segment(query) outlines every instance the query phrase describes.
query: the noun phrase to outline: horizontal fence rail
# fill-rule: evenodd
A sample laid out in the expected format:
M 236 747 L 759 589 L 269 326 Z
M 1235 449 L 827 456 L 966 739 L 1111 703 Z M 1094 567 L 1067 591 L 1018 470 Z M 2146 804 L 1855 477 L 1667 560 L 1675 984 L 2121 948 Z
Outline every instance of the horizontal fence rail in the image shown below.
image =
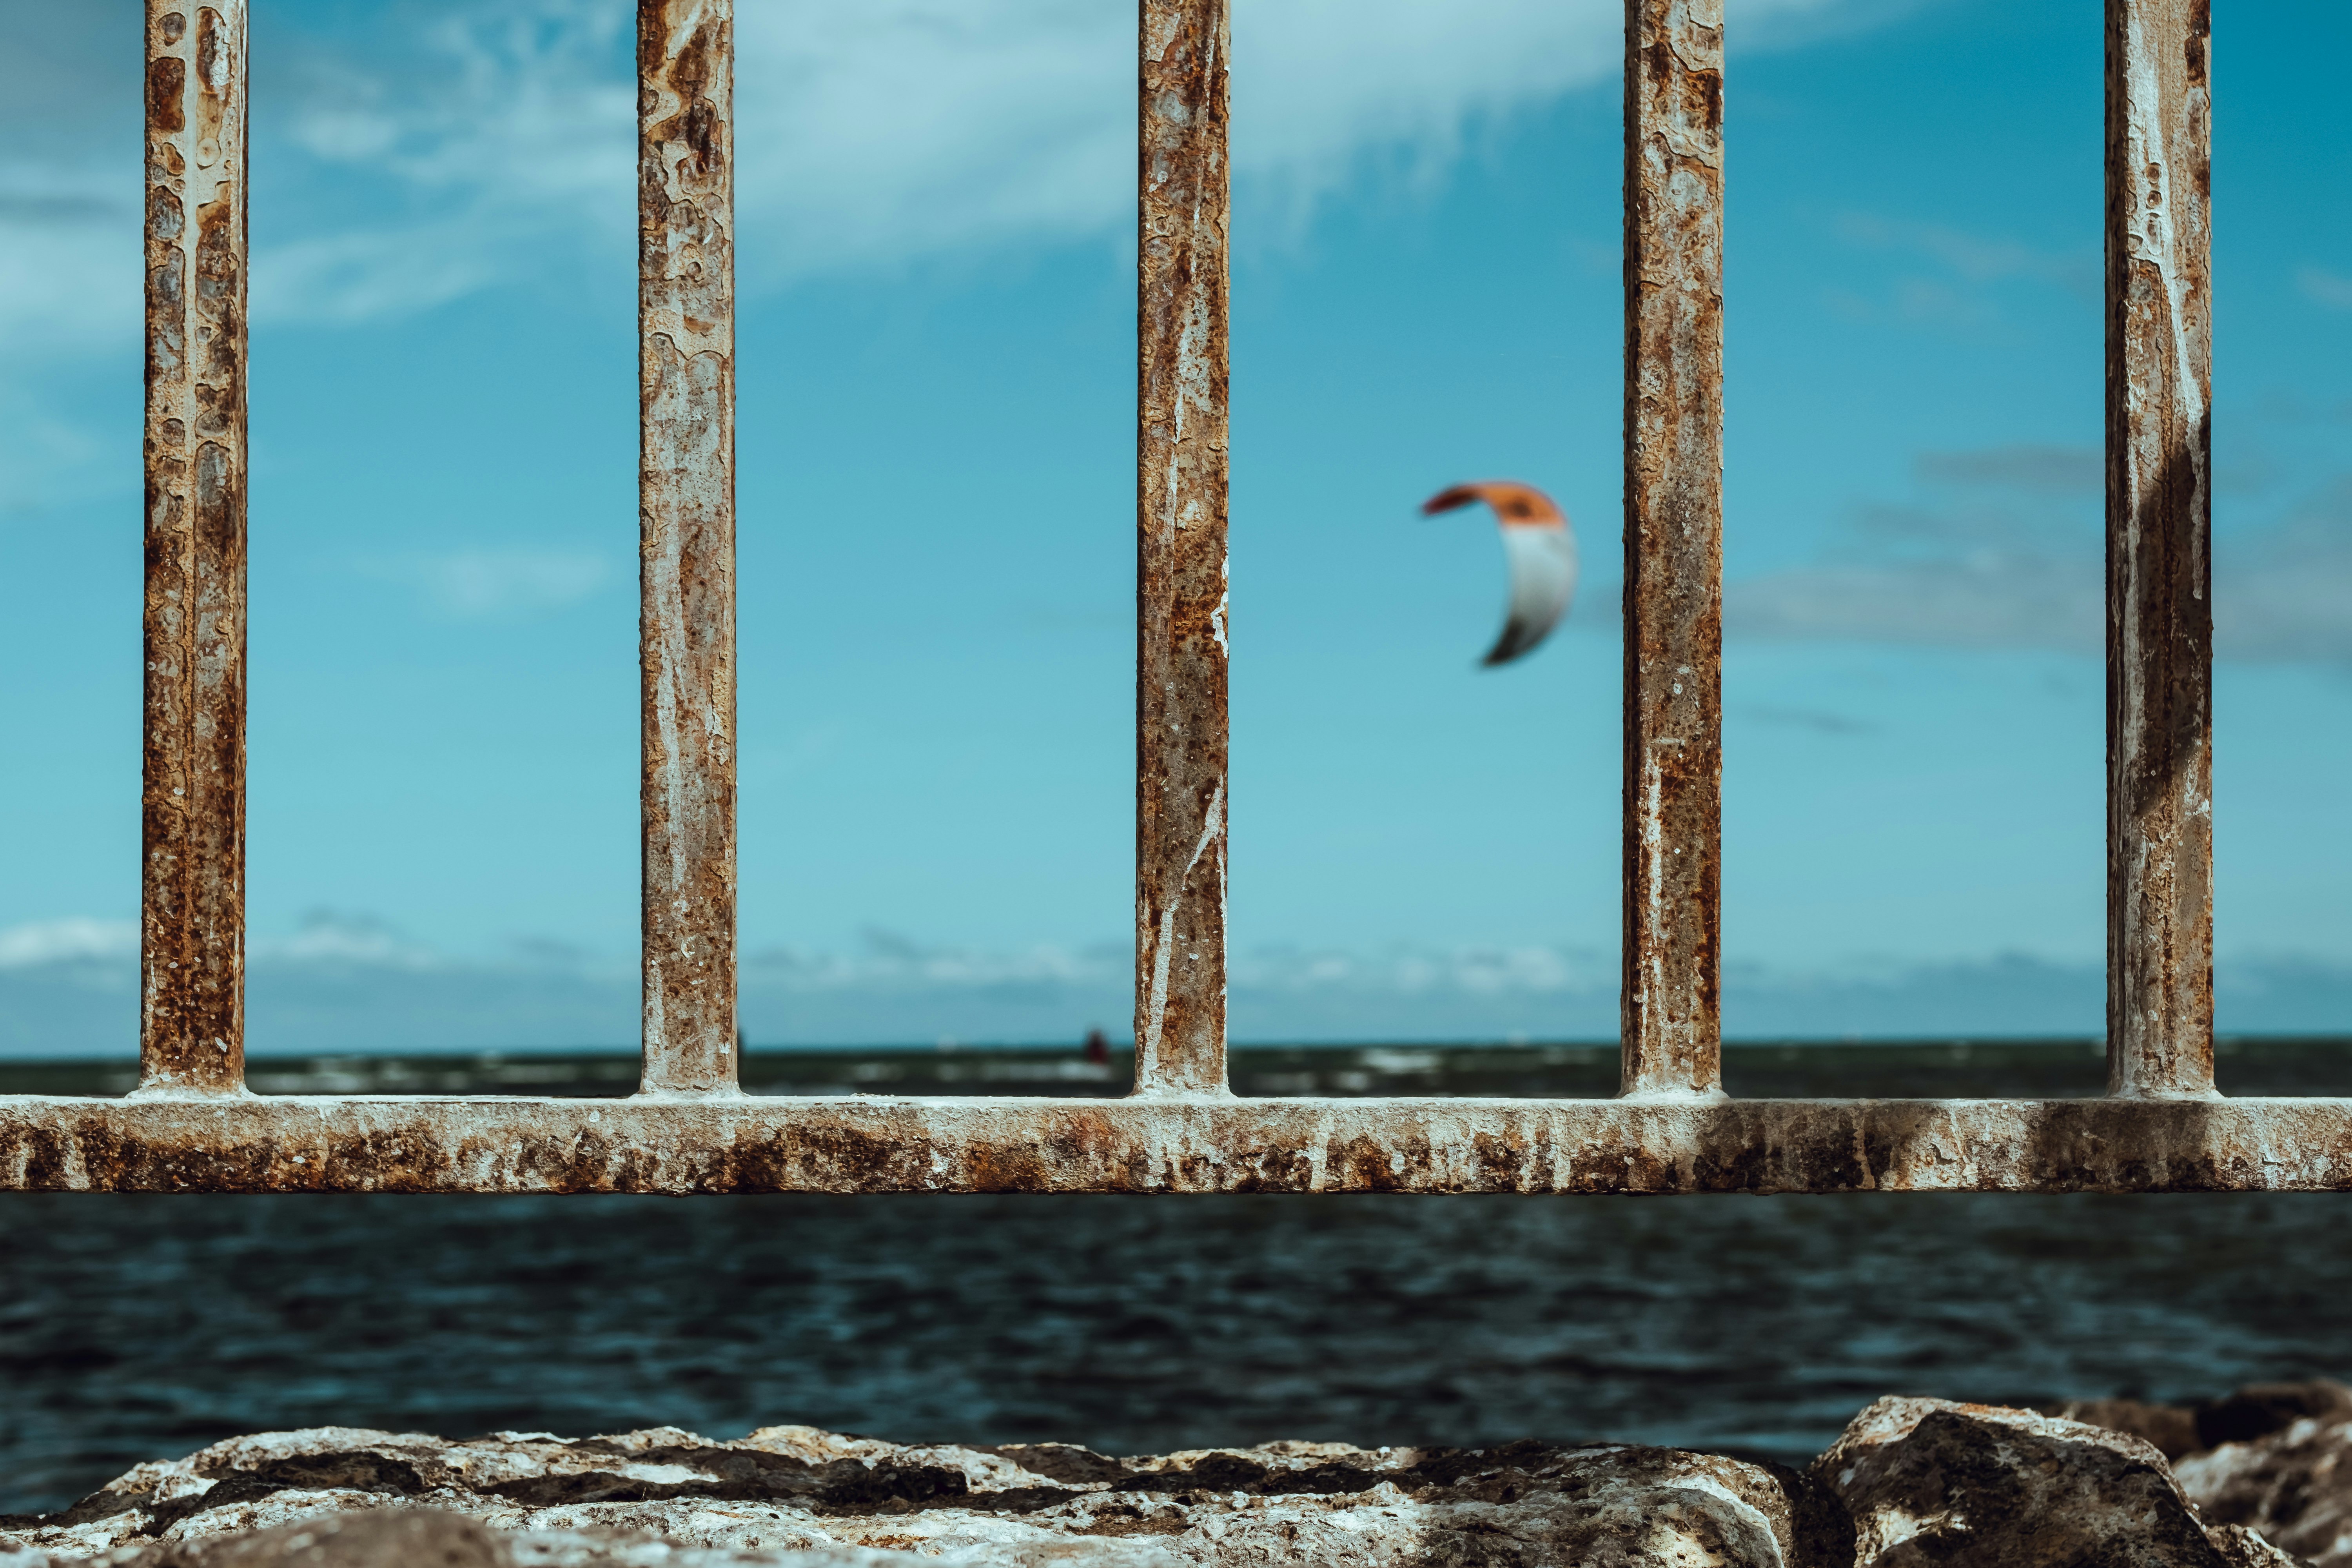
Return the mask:
M 675 1099 L 554 1100 L 253 1099 L 237 1101 L 0 1100 L 0 1187 L 64 1190 L 741 1194 L 768 1192 L 1514 1193 L 1542 1194 L 2315 1190 L 2352 1189 L 2352 1100 L 1228 1100 Z
M 628 1099 L 257 1097 L 247 1089 L 242 1039 L 246 458 L 246 0 L 148 0 L 146 30 L 146 527 L 141 1075 L 126 1099 L 0 1096 L 0 1188 L 66 1191 L 1826 1193 L 1860 1191 L 2334 1191 L 2352 1187 L 2352 1099 L 2221 1099 L 2214 1088 L 2211 981 L 2210 41 L 2206 0 L 2105 0 L 2109 1094 L 2096 1100 L 1732 1100 L 1724 1097 L 1719 1001 L 1725 103 L 1722 0 L 1626 0 L 1624 190 L 1623 934 L 1621 1095 L 1615 1100 L 1249 1100 L 1230 1093 L 1226 1067 L 1229 0 L 1140 0 L 1139 41 L 1135 1094 L 1124 1099 L 758 1098 L 740 1093 L 736 1029 L 733 41 L 731 0 L 639 0 L 640 464 L 644 1032 L 640 1091 Z

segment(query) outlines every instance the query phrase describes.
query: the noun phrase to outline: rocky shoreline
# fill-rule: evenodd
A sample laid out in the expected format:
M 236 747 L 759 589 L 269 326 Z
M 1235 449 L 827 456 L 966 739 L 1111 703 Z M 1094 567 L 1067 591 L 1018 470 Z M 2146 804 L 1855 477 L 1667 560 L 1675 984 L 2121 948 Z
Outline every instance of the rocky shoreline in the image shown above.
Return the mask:
M 2352 1389 L 2327 1382 L 2253 1387 L 2194 1407 L 2099 1400 L 2035 1411 L 1908 1398 L 1884 1398 L 1859 1414 L 1830 1449 L 1803 1470 L 1717 1454 L 1613 1445 L 1374 1449 L 1298 1442 L 1116 1459 L 1071 1446 L 902 1446 L 782 1426 L 718 1443 L 671 1427 L 575 1440 L 513 1432 L 465 1441 L 333 1426 L 230 1439 L 177 1461 L 144 1463 L 59 1514 L 0 1518 L 0 1568 L 887 1568 L 921 1561 L 950 1568 L 1223 1568 L 1227 1565 L 1716 1565 L 1719 1568 L 2352 1568 Z

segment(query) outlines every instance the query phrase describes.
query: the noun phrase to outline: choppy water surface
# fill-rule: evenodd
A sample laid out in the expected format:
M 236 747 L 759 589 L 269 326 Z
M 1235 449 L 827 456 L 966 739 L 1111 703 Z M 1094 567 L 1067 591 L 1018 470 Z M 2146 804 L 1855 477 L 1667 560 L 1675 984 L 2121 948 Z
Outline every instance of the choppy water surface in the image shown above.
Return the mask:
M 1601 1436 L 1809 1457 L 1866 1400 L 1890 1391 L 2019 1401 L 2124 1392 L 2186 1398 L 2261 1377 L 2352 1374 L 2352 1198 L 2320 1194 L 2137 1197 L 1884 1194 L 1813 1198 L 1205 1197 L 514 1198 L 0 1195 L 0 1510 L 56 1507 L 132 1463 L 250 1429 L 335 1422 L 462 1435 L 505 1427 L 584 1433 L 666 1422 L 719 1436 L 793 1420 L 897 1438 L 1069 1439 L 1127 1453 L 1289 1436 L 1391 1444 Z M 2098 1089 L 2096 1058 L 2077 1046 L 2013 1060 L 2018 1047 L 1749 1048 L 1727 1071 L 1741 1092 L 2085 1093 Z M 382 1089 L 614 1092 L 627 1063 L 516 1061 L 276 1068 L 286 1088 L 315 1091 L 339 1072 Z M 1308 1075 L 1292 1092 L 1392 1091 L 1399 1078 L 1449 1079 L 1453 1058 L 1322 1052 L 1246 1059 L 1236 1073 Z M 2223 1061 L 2235 1092 L 2343 1092 L 2344 1047 L 2243 1047 Z M 938 1058 L 864 1058 L 750 1074 L 786 1092 L 880 1069 L 870 1089 L 943 1089 Z M 1588 1062 L 1498 1051 L 1458 1065 L 1486 1093 L 1490 1073 L 1564 1093 L 1560 1074 L 1609 1073 L 1608 1052 Z M 946 1061 L 998 1072 L 986 1087 L 1103 1093 L 1103 1086 L 1041 1054 Z M 0 1092 L 98 1089 L 90 1069 L 0 1069 Z

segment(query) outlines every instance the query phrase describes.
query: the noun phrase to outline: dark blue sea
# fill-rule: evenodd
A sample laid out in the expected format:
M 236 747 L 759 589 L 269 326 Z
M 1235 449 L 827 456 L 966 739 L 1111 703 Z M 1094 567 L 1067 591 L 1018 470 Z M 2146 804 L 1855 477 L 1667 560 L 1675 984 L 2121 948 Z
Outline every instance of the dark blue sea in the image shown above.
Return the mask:
M 1865 1402 L 1890 1392 L 2026 1403 L 2113 1394 L 2189 1399 L 2258 1379 L 2352 1374 L 2352 1195 L 2031 1196 L 1891 1194 L 1769 1198 L 779 1196 L 700 1199 L 0 1195 L 0 1512 L 57 1508 L 129 1466 L 247 1430 L 333 1423 L 464 1435 L 505 1428 L 580 1434 L 667 1423 L 720 1436 L 787 1421 L 898 1439 L 1069 1440 L 1120 1453 L 1290 1437 L 1387 1444 L 1609 1437 L 1808 1458 Z M 1731 1051 L 1726 1077 L 1735 1093 L 2096 1093 L 2095 1050 L 2052 1045 L 1747 1047 Z M 1613 1049 L 1539 1047 L 1460 1052 L 1406 1047 L 1243 1053 L 1234 1074 L 1244 1092 L 1608 1092 Z M 1104 1093 L 1125 1077 L 1065 1052 L 753 1057 L 754 1089 Z M 262 1091 L 624 1092 L 633 1063 L 590 1057 L 255 1064 Z M 2225 1090 L 2338 1094 L 2352 1087 L 2352 1047 L 2339 1042 L 2237 1042 L 2221 1056 Z M 0 1067 L 0 1093 L 119 1089 L 120 1068 Z

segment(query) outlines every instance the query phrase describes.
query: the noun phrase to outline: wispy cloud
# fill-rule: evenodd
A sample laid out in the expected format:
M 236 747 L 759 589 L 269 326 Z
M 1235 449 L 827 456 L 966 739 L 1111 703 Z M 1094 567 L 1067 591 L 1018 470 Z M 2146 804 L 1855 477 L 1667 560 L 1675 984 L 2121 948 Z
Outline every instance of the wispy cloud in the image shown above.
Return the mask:
M 2304 266 L 2297 272 L 2297 284 L 2306 297 L 2322 305 L 2336 310 L 2352 310 L 2352 279 L 2315 266 Z
M 350 230 L 319 235 L 268 249 L 256 258 L 255 314 L 259 321 L 347 324 L 426 310 L 474 292 L 499 280 L 509 270 L 501 249 L 528 243 L 527 226 L 468 216 L 399 228 Z
M 1885 254 L 1916 268 L 1866 291 L 1834 286 L 1826 292 L 1826 304 L 1836 313 L 1856 321 L 1898 321 L 1951 331 L 1979 330 L 1998 325 L 2005 317 L 2003 289 L 2023 284 L 2059 289 L 2087 303 L 2099 295 L 2098 257 L 2095 249 L 2052 249 L 2007 237 L 1979 234 L 1945 224 L 1901 219 L 1850 211 L 1832 219 L 1832 232 L 1850 247 Z
M 933 945 L 886 929 L 868 929 L 857 951 L 845 953 L 776 945 L 749 952 L 742 963 L 747 983 L 809 992 L 957 989 L 1033 989 L 1038 987 L 1123 985 L 1127 980 L 1127 952 L 1103 948 L 1075 950 L 1048 945 L 1013 951 L 993 951 L 957 945 Z
M 1076 0 L 880 0 L 847 6 L 803 1 L 747 8 L 737 17 L 739 199 L 748 235 L 740 262 L 753 285 L 1002 245 L 1123 237 L 1131 224 L 1135 120 L 1131 14 Z M 1622 54 L 1622 9 L 1612 0 L 1464 0 L 1438 8 L 1412 0 L 1290 0 L 1240 11 L 1234 46 L 1234 160 L 1245 196 L 1310 203 L 1379 156 L 1428 171 L 1449 163 L 1471 121 L 1529 106 L 1612 77 Z M 317 74 L 330 84 L 299 122 L 308 152 L 449 196 L 473 193 L 488 206 L 562 210 L 611 237 L 630 229 L 635 98 L 627 76 L 627 7 L 618 0 L 506 0 L 453 5 L 424 37 L 444 68 L 429 76 L 358 69 L 346 54 Z M 1857 30 L 1918 8 L 1915 0 L 1734 0 L 1735 23 L 1760 47 Z
M 1923 479 L 1958 486 L 2008 488 L 2032 492 L 2061 494 L 2096 494 L 2104 489 L 2105 456 L 2095 447 L 2035 444 L 2019 444 L 1975 450 L 1919 453 L 1915 459 L 1915 469 Z
M 1735 710 L 1735 716 L 1778 727 L 1803 730 L 1824 735 L 1856 736 L 1876 733 L 1880 728 L 1878 724 L 1825 710 L 1796 707 L 1751 704 Z
M 1835 220 L 1835 232 L 1849 244 L 1906 253 L 1934 261 L 1958 278 L 1975 284 L 2022 279 L 2049 283 L 2088 295 L 2095 293 L 2099 284 L 2096 251 L 2053 250 L 2005 237 L 1981 235 L 1943 224 L 1901 220 L 1862 213 L 1845 213 Z
M 134 958 L 139 950 L 139 930 L 133 921 L 85 917 L 67 917 L 0 928 L 0 971 Z
M 2352 476 L 2346 476 L 2295 510 L 2284 523 L 2218 552 L 2215 567 L 2216 651 L 2249 659 L 2352 664 Z
M 562 944 L 520 944 L 499 957 L 436 953 L 362 916 L 319 914 L 293 937 L 255 943 L 249 972 L 249 1048 L 266 1054 L 630 1047 L 637 1034 L 637 975 L 631 961 L 593 962 Z M 1124 945 L 1003 951 L 942 947 L 872 932 L 853 952 L 767 951 L 744 963 L 740 983 L 746 1029 L 753 1045 L 904 1045 L 937 1039 L 1076 1043 L 1090 1025 L 1119 1032 L 1129 1015 L 1130 973 Z M 1616 1030 L 1617 976 L 1614 954 L 1544 943 L 1359 951 L 1275 947 L 1236 956 L 1231 991 L 1236 1037 L 1245 1040 L 1611 1038 Z M 1921 965 L 1862 959 L 1806 973 L 1735 964 L 1724 978 L 1727 1027 L 1740 1037 L 2095 1033 L 2105 992 L 2097 965 L 2008 954 Z M 135 945 L 124 922 L 62 919 L 0 932 L 0 1055 L 126 1057 L 136 1051 Z M 2217 979 L 2228 1028 L 2326 1030 L 2352 1016 L 2352 970 L 2290 953 L 2225 962 Z
M 417 313 L 498 287 L 626 277 L 635 229 L 635 101 L 629 0 L 414 0 L 397 6 L 278 7 L 256 58 L 252 314 L 257 323 L 333 329 Z M 1062 244 L 1131 244 L 1134 116 L 1133 13 L 1084 0 L 768 0 L 738 15 L 739 275 L 748 294 L 824 276 L 883 273 Z M 1234 66 L 1235 164 L 1247 235 L 1282 235 L 1366 170 L 1427 183 L 1444 174 L 1477 130 L 1614 77 L 1622 47 L 1618 0 L 1289 0 L 1240 11 Z M 87 0 L 18 8 L 8 20 L 13 89 L 0 104 L 0 507 L 121 485 L 121 461 L 97 463 L 26 431 L 26 416 L 58 401 L 41 380 L 58 362 L 134 353 L 140 329 L 140 8 L 135 0 Z M 1933 0 L 1731 0 L 1732 37 L 1743 50 L 1788 47 L 1882 25 Z
M 362 567 L 368 575 L 411 585 L 432 610 L 452 618 L 484 620 L 523 618 L 559 610 L 591 596 L 614 577 L 609 562 L 600 553 L 571 550 L 512 548 L 505 549 L 468 549 L 371 561 Z
M 1873 503 L 1855 509 L 1836 552 L 1827 560 L 1727 584 L 1725 630 L 1737 637 L 1969 647 L 2024 647 L 2094 654 L 2103 647 L 2105 580 L 2096 513 L 2067 511 L 2060 503 L 2087 489 L 2096 494 L 2084 453 L 2063 447 L 2009 447 L 1979 452 L 1929 454 L 1918 461 L 1922 475 L 1969 489 L 2006 489 L 2014 499 L 1948 504 Z M 2352 663 L 2352 475 L 2323 487 L 2276 523 L 2221 535 L 2215 545 L 2214 594 L 2217 656 L 2248 661 Z
M 625 257 L 634 225 L 634 93 L 627 0 L 439 0 L 385 10 L 286 15 L 256 80 L 278 141 L 257 193 L 256 318 L 342 321 L 414 310 L 551 266 L 584 245 Z M 1132 14 L 1079 0 L 779 0 L 738 16 L 739 200 L 747 236 L 739 258 L 749 287 L 1003 245 L 1122 237 L 1131 225 L 1134 117 Z M 1310 202 L 1356 174 L 1368 158 L 1443 168 L 1472 124 L 1607 80 L 1619 68 L 1622 8 L 1613 0 L 1289 0 L 1241 11 L 1234 50 L 1235 163 L 1245 194 Z M 45 11 L 31 44 L 46 80 L 0 113 L 0 343 L 81 346 L 137 332 L 137 5 L 110 1 Z M 1734 37 L 1749 47 L 1787 47 L 1878 25 L 1918 8 L 1918 0 L 1733 0 Z
M 2082 653 L 2101 647 L 2104 584 L 2096 563 L 2021 552 L 1969 559 L 1941 559 L 1869 564 L 1832 564 L 1796 569 L 1731 584 L 1726 589 L 1726 635 L 1792 640 L 1847 640 L 1927 646 L 2052 647 Z
M 447 967 L 447 961 L 431 949 L 405 938 L 386 921 L 373 916 L 320 909 L 307 912 L 292 937 L 260 938 L 248 943 L 250 959 L 309 965 L 340 965 L 415 972 Z

